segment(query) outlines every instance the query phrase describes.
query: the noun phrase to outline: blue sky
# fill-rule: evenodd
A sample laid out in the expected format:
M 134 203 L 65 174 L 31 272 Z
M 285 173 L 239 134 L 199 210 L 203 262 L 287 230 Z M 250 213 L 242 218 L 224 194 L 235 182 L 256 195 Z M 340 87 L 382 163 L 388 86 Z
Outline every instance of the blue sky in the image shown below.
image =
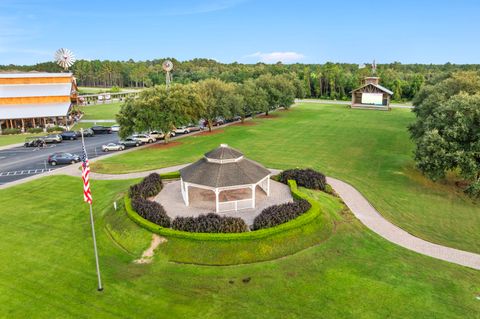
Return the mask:
M 51 60 L 56 49 L 63 47 L 71 49 L 79 59 L 141 60 L 165 57 L 173 57 L 183 61 L 197 57 L 211 58 L 223 62 L 255 63 L 259 61 L 273 63 L 280 60 L 286 63 L 302 62 L 306 63 L 343 62 L 362 63 L 376 59 L 377 63 L 387 63 L 397 61 L 404 63 L 480 63 L 480 1 L 462 0 L 341 1 L 287 0 L 270 1 L 254 0 L 117 1 L 97 0 L 66 1 L 60 0 L 0 0 L 0 64 L 29 64 Z

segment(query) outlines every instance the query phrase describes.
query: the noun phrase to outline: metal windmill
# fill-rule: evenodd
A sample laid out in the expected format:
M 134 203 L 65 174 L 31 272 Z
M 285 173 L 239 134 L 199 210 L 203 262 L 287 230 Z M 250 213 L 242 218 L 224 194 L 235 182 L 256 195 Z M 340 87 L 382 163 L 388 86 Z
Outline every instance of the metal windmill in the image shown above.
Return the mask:
M 168 60 L 166 60 L 162 63 L 162 67 L 163 69 L 166 73 L 166 85 L 167 89 L 170 85 L 171 80 L 172 82 L 172 77 L 171 73 L 170 73 L 173 68 L 173 65 L 172 61 Z
M 62 49 L 57 50 L 55 54 L 55 62 L 60 66 L 66 70 L 73 65 L 76 59 L 72 51 L 68 50 L 70 49 L 60 48 Z

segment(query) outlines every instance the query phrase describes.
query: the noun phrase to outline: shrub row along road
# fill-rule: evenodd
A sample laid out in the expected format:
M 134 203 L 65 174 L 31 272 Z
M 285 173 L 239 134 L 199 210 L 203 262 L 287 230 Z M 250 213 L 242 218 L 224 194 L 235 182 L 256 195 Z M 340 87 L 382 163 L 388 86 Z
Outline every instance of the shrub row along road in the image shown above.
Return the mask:
M 64 141 L 58 144 L 49 144 L 44 148 L 27 148 L 22 146 L 3 150 L 0 150 L 0 185 L 11 182 L 48 171 L 63 166 L 50 166 L 47 162 L 48 156 L 56 152 L 65 152 L 77 154 L 81 154 L 82 150 L 81 139 L 71 141 Z M 101 147 L 105 144 L 112 142 L 118 142 L 118 134 L 114 133 L 113 134 L 97 135 L 93 137 L 84 138 L 89 158 L 94 158 L 103 155 Z

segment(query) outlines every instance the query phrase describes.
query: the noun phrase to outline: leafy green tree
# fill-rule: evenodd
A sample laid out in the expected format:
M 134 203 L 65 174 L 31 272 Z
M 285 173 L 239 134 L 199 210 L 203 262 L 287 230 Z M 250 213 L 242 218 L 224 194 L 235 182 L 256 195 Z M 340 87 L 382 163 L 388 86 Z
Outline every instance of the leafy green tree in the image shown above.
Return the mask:
M 239 94 L 243 97 L 243 103 L 241 107 L 236 114 L 240 116 L 243 124 L 246 116 L 251 114 L 253 117 L 258 112 L 265 110 L 268 106 L 268 96 L 265 90 L 257 85 L 255 81 L 250 79 L 250 80 L 245 81 L 242 85 L 238 87 Z
M 169 133 L 176 125 L 198 120 L 199 114 L 203 112 L 204 106 L 197 89 L 195 85 L 174 84 L 168 89 L 164 86 L 158 86 L 142 91 L 140 95 L 134 99 L 128 99 L 121 109 L 117 117 L 117 121 L 120 125 L 120 136 L 123 138 L 135 132 L 142 132 L 156 130 L 162 130 L 165 134 L 165 143 L 168 143 Z
M 231 116 L 231 110 L 228 104 L 228 99 L 225 99 L 225 96 L 234 90 L 234 86 L 217 79 L 209 79 L 198 82 L 198 89 L 204 106 L 202 116 L 206 120 L 209 131 L 211 131 L 214 120 L 218 117 L 226 118 Z
M 418 168 L 432 180 L 443 179 L 448 171 L 456 172 L 467 181 L 468 185 L 465 191 L 472 196 L 480 197 L 480 74 L 476 72 L 460 72 L 436 83 L 428 85 L 421 89 L 414 101 L 416 107 L 414 111 L 418 120 L 410 126 L 411 135 L 416 144 L 415 157 Z

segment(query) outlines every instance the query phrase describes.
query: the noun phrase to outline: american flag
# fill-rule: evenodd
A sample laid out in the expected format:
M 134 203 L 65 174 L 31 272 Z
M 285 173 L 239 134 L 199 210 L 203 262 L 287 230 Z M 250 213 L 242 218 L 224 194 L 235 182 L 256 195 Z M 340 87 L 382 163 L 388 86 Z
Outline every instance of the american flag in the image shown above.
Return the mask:
M 88 204 L 92 204 L 92 198 L 89 181 L 89 174 L 90 172 L 89 163 L 85 147 L 85 145 L 83 145 L 82 164 L 82 175 L 83 185 L 84 191 L 83 189 L 84 197 L 84 201 L 90 203 Z

